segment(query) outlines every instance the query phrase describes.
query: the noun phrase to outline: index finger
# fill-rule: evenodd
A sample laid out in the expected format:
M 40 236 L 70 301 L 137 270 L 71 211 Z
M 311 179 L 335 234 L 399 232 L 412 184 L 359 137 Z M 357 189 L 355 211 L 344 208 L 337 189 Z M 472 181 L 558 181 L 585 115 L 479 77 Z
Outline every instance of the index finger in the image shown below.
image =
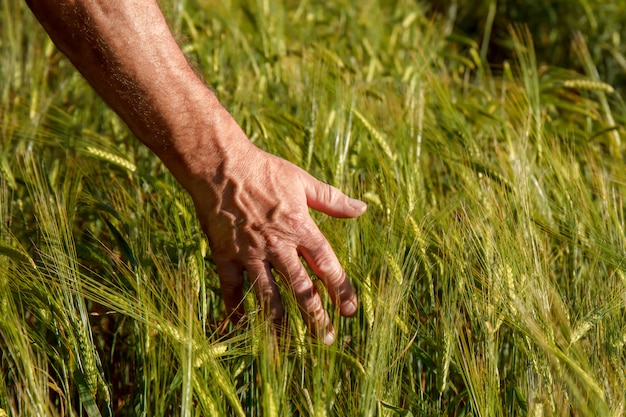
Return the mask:
M 327 240 L 312 220 L 309 226 L 311 230 L 302 241 L 298 249 L 316 276 L 322 280 L 334 304 L 339 307 L 340 313 L 344 316 L 351 316 L 356 312 L 358 304 L 355 292 L 345 272 L 332 248 Z

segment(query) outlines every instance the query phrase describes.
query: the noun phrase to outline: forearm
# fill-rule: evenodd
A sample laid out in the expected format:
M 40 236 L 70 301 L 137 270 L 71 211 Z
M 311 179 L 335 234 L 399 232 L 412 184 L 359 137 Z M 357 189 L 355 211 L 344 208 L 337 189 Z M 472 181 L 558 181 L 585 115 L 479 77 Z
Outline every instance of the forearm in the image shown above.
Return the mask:
M 29 6 L 58 47 L 71 61 L 93 87 L 127 124 L 137 137 L 157 154 L 183 184 L 191 174 L 185 170 L 194 170 L 192 156 L 202 149 L 204 154 L 216 156 L 214 161 L 201 161 L 202 169 L 210 169 L 207 165 L 218 164 L 219 154 L 227 144 L 220 142 L 225 135 L 211 134 L 211 129 L 223 128 L 223 119 L 228 117 L 217 99 L 195 74 L 175 41 L 157 4 L 151 0 L 26 0 Z

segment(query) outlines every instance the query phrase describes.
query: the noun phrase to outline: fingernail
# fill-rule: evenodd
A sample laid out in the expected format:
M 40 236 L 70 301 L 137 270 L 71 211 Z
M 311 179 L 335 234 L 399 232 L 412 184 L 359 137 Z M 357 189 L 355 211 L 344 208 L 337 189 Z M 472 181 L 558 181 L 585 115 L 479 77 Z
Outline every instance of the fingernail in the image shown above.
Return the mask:
M 329 345 L 331 345 L 334 341 L 335 337 L 333 332 L 331 331 L 329 331 L 324 338 L 324 344 Z
M 357 211 L 362 212 L 363 212 L 367 209 L 367 204 L 362 201 L 348 197 L 348 203 L 351 207 Z
M 343 316 L 347 316 L 347 317 L 351 316 L 355 313 L 357 309 L 357 305 L 355 301 L 353 300 L 349 299 L 344 301 L 343 301 L 340 306 L 340 311 Z

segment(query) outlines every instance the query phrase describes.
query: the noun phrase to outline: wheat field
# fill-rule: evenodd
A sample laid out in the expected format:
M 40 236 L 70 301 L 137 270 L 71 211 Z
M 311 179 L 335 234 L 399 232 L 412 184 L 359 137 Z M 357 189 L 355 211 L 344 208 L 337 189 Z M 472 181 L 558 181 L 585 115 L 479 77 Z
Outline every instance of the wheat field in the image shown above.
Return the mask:
M 438 7 L 415 1 L 175 0 L 161 4 L 182 49 L 257 146 L 299 165 L 319 178 L 368 203 L 368 212 L 357 220 L 337 220 L 312 212 L 356 287 L 360 305 L 356 316 L 342 319 L 325 297 L 338 339 L 328 347 L 307 333 L 292 296 L 282 288 L 291 327 L 278 337 L 249 291 L 245 298 L 246 319 L 236 327 L 227 322 L 214 263 L 190 199 L 153 154 L 143 147 L 57 50 L 20 0 L 2 0 L 0 17 L 0 416 L 624 416 L 626 401 L 626 266 L 624 142 L 623 59 L 618 22 L 626 16 L 623 6 L 577 1 L 524 8 L 540 16 L 526 24 L 502 17 L 522 9 L 515 1 L 445 2 Z M 560 19 L 573 26 L 552 26 L 564 6 L 572 10 Z

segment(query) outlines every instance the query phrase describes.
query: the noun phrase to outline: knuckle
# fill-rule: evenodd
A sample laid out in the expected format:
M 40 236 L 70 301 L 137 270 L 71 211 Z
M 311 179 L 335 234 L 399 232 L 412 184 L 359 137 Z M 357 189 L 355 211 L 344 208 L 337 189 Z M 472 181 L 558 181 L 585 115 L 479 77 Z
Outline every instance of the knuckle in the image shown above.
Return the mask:
M 330 184 L 324 183 L 320 183 L 322 184 L 320 188 L 319 189 L 320 194 L 319 196 L 322 201 L 324 201 L 329 202 L 327 203 L 333 202 L 336 197 L 335 189 Z
M 306 228 L 306 220 L 300 213 L 287 213 L 278 224 L 270 225 L 260 231 L 267 253 L 275 257 L 279 256 L 285 252 L 286 248 L 295 248 L 298 238 Z
M 343 281 L 345 274 L 342 267 L 340 266 L 338 262 L 327 256 L 325 256 L 318 260 L 317 267 L 317 271 L 318 275 L 323 276 L 327 282 L 332 283 L 337 283 Z
M 306 284 L 306 282 L 310 280 L 303 267 L 303 266 L 294 249 L 293 248 L 293 253 L 283 253 L 279 254 L 273 258 L 274 262 L 273 264 L 277 272 L 285 282 L 287 282 L 294 291 Z
M 297 230 L 304 226 L 307 222 L 310 217 L 307 212 L 297 208 L 293 208 L 285 211 L 282 216 L 282 221 L 288 229 Z
M 275 291 L 269 286 L 265 286 L 257 290 L 257 297 L 264 309 L 269 309 L 271 306 L 273 301 L 275 301 Z
M 294 294 L 299 301 L 305 301 L 312 298 L 317 295 L 317 291 L 311 280 L 307 278 L 307 279 L 296 280 L 292 283 L 292 287 Z
M 321 248 L 318 244 L 316 252 L 315 250 L 308 259 L 311 267 L 317 276 L 321 278 L 325 283 L 331 286 L 339 284 L 345 280 L 345 273 L 340 263 L 328 245 L 322 245 Z
M 316 227 L 311 227 L 307 226 L 301 231 L 300 248 L 310 253 L 312 258 L 314 258 L 315 262 L 321 261 L 324 258 L 328 258 L 330 254 L 326 253 L 330 250 L 332 253 L 332 251 L 323 234 Z
M 280 234 L 273 231 L 269 231 L 264 233 L 264 237 L 265 245 L 267 252 L 271 255 L 275 256 L 281 253 L 283 247 L 285 243 L 285 239 Z
M 271 311 L 277 307 L 282 305 L 281 298 L 279 293 L 275 287 L 269 287 L 264 290 L 262 295 L 265 306 L 264 306 L 267 311 Z
M 317 302 L 311 305 L 306 309 L 302 311 L 302 315 L 307 325 L 313 334 L 319 335 L 324 333 L 329 321 L 326 313 L 318 298 Z

